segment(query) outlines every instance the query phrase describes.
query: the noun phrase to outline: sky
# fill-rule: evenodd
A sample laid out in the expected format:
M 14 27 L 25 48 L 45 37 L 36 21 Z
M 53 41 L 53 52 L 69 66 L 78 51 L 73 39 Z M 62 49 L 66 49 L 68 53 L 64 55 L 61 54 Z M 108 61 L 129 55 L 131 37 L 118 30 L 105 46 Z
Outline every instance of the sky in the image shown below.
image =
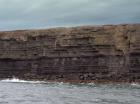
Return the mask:
M 15 30 L 43 28 L 58 27 L 73 26 L 88 25 L 94 25 L 113 24 L 134 23 L 140 23 L 140 0 L 0 0 L 0 31 L 7 30 Z

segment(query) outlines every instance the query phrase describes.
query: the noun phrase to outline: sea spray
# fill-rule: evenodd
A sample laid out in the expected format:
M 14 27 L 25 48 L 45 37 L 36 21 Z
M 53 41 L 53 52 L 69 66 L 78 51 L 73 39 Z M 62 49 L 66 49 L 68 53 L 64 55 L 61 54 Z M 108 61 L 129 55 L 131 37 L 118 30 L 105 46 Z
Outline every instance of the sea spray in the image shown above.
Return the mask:
M 9 78 L 1 80 L 1 82 L 12 83 L 46 83 L 48 82 L 42 81 L 30 81 L 24 80 L 14 77 L 13 78 Z

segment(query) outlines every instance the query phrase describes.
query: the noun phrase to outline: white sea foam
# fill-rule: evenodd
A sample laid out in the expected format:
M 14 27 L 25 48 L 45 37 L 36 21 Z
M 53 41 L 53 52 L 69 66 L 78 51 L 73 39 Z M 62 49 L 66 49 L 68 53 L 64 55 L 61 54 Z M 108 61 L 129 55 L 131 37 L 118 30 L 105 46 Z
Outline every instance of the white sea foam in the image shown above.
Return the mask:
M 140 84 L 138 83 L 131 83 L 132 86 L 140 87 Z
M 96 84 L 92 82 L 93 83 L 89 83 L 86 85 L 94 86 Z
M 7 79 L 1 80 L 1 82 L 14 83 L 47 83 L 44 81 L 28 81 L 19 79 L 15 77 L 11 78 L 9 78 Z

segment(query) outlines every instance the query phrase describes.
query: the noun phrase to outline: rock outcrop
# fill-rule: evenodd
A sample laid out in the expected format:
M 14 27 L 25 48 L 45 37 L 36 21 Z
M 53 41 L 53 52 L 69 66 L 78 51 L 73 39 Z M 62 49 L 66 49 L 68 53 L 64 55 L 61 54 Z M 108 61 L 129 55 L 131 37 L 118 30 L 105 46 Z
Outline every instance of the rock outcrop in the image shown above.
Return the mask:
M 43 80 L 64 81 L 85 81 L 83 82 L 92 81 L 101 81 L 130 82 L 135 81 L 140 83 L 140 24 L 124 24 L 122 25 L 114 25 L 92 26 L 86 26 L 67 28 L 59 28 L 39 30 L 23 30 L 4 32 L 0 32 L 0 78 L 9 78 L 13 76 L 26 79 L 39 79 Z

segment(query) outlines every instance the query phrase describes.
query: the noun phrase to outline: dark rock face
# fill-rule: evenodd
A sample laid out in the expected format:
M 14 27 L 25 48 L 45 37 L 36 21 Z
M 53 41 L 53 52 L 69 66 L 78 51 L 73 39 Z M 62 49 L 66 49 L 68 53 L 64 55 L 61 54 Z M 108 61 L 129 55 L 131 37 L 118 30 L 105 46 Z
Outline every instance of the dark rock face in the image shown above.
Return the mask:
M 116 25 L 92 26 L 88 26 L 69 28 L 59 28 L 43 30 L 30 30 L 18 31 L 4 32 L 0 32 L 0 78 L 8 78 L 14 76 L 21 78 L 30 79 L 36 79 L 62 81 L 103 81 L 108 82 L 106 81 L 124 82 L 133 81 L 140 82 L 140 24 L 132 24 L 130 25 Z

